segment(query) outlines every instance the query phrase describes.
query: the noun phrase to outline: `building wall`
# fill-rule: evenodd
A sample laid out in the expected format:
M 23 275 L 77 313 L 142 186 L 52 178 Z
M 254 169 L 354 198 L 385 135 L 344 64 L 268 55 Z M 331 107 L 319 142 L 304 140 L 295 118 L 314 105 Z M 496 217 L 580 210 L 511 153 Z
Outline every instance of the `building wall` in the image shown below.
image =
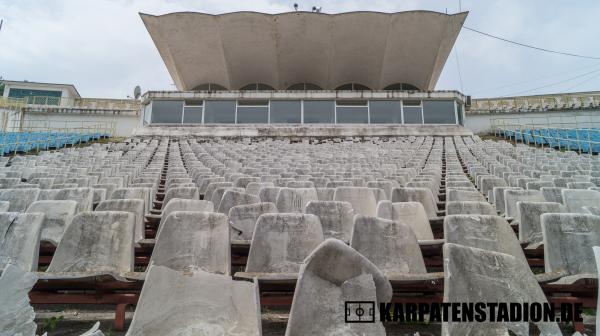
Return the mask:
M 543 127 L 549 125 L 552 127 L 566 127 L 570 128 L 579 127 L 593 127 L 600 128 L 600 109 L 588 109 L 584 110 L 573 110 L 553 111 L 514 113 L 508 113 L 504 112 L 498 113 L 466 113 L 465 127 L 473 131 L 474 134 L 487 134 L 492 132 L 492 119 L 507 118 L 506 122 L 517 123 L 525 126 L 534 124 L 537 127 Z
M 55 128 L 76 129 L 85 126 L 90 127 L 93 125 L 101 125 L 108 128 L 114 121 L 114 126 L 115 136 L 123 137 L 127 137 L 131 136 L 134 129 L 140 126 L 140 118 L 139 113 L 132 113 L 132 111 L 127 111 L 128 113 L 121 111 L 110 111 L 102 114 L 80 113 L 75 112 L 69 113 L 42 113 L 29 111 L 25 111 L 23 117 L 23 127 L 40 128 L 46 127 Z
M 9 96 L 10 89 L 14 88 L 15 89 L 45 90 L 50 91 L 61 91 L 61 98 L 65 99 L 61 101 L 61 106 L 66 106 L 70 98 L 75 98 L 73 93 L 66 86 L 60 85 L 58 86 L 46 84 L 30 83 L 15 84 L 13 83 L 6 83 L 3 95 L 5 97 Z

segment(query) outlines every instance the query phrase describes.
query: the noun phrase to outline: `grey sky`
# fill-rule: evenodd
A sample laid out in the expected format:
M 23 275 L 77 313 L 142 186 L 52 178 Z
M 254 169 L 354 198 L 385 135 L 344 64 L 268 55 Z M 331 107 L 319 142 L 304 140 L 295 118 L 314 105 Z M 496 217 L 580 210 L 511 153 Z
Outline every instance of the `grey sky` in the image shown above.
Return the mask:
M 156 15 L 176 11 L 200 11 L 214 14 L 233 11 L 248 10 L 273 13 L 290 11 L 294 2 L 298 2 L 301 9 L 308 10 L 314 5 L 321 6 L 326 13 L 360 10 L 371 10 L 388 12 L 421 9 L 453 13 L 459 10 L 459 1 L 425 0 L 392 0 L 282 1 L 182 0 L 176 1 L 152 0 L 0 0 L 0 18 L 4 19 L 4 25 L 0 34 L 0 75 L 6 79 L 75 84 L 83 96 L 121 98 L 131 95 L 134 85 L 141 85 L 142 91 L 174 89 L 171 79 L 138 14 L 142 12 Z M 479 97 L 559 92 L 600 90 L 600 60 L 589 60 L 550 54 L 511 45 L 463 30 L 438 82 L 437 89 L 454 89 Z M 546 48 L 600 57 L 600 47 L 598 43 L 600 2 L 596 0 L 560 1 L 556 0 L 462 0 L 462 9 L 471 11 L 465 25 L 510 39 Z M 461 68 L 462 88 L 456 58 L 457 53 Z

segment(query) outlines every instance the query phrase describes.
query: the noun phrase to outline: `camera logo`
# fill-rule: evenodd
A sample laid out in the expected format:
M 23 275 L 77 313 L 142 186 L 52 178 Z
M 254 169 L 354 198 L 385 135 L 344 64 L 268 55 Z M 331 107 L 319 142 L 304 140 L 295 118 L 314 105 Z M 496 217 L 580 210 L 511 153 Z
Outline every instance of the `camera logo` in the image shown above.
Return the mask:
M 375 301 L 345 301 L 345 323 L 375 323 Z

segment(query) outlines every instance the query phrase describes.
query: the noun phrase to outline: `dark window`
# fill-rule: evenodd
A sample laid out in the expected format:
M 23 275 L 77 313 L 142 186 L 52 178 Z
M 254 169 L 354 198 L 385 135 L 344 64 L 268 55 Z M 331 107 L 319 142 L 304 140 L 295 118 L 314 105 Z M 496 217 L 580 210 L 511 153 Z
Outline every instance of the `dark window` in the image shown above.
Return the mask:
M 202 119 L 203 107 L 201 106 L 185 106 L 184 109 L 184 115 L 183 122 L 186 123 L 202 123 Z
M 385 124 L 389 123 L 400 124 L 402 123 L 402 113 L 400 101 L 369 101 L 370 117 L 370 122 L 373 124 Z
M 224 91 L 228 90 L 224 87 L 218 84 L 212 83 L 209 83 L 205 84 L 199 85 L 192 89 L 192 91 Z
M 235 101 L 205 101 L 205 111 L 204 122 L 205 124 L 212 123 L 235 123 L 236 103 Z
M 323 89 L 319 86 L 315 84 L 307 83 L 298 83 L 293 85 L 292 85 L 286 90 L 296 90 L 300 91 L 313 90 L 321 90 Z
M 243 86 L 244 87 L 240 88 L 240 91 L 271 91 L 275 89 L 271 86 L 266 84 L 258 83 L 254 83 Z
M 369 91 L 372 90 L 368 87 L 364 85 L 357 83 L 348 83 L 337 87 L 335 90 L 342 91 Z
M 404 124 L 421 124 L 423 123 L 421 103 L 420 101 L 412 101 L 408 100 L 403 102 L 403 106 Z
M 246 123 L 268 123 L 268 106 L 238 106 L 237 115 L 237 124 Z
M 270 123 L 301 123 L 301 101 L 271 101 L 270 116 Z
M 304 101 L 304 123 L 335 123 L 335 101 Z
M 431 100 L 433 101 L 423 101 L 423 116 L 425 124 L 456 124 L 455 112 L 454 107 L 454 101 Z
M 384 90 L 397 91 L 417 91 L 421 90 L 417 87 L 411 84 L 405 83 L 394 83 L 396 84 L 392 84 L 385 87 Z
M 344 100 L 337 102 L 336 113 L 336 121 L 338 124 L 349 123 L 361 123 L 368 124 L 368 102 L 365 100 Z
M 182 118 L 183 108 L 184 102 L 182 101 L 156 100 L 152 101 L 152 116 L 151 114 L 152 123 L 182 123 Z
M 464 126 L 463 105 L 461 104 L 457 104 L 457 108 L 458 122 L 459 124 Z
M 13 98 L 26 98 L 27 104 L 46 105 L 59 105 L 62 95 L 62 91 L 42 90 L 28 89 L 10 88 L 8 93 L 8 97 Z

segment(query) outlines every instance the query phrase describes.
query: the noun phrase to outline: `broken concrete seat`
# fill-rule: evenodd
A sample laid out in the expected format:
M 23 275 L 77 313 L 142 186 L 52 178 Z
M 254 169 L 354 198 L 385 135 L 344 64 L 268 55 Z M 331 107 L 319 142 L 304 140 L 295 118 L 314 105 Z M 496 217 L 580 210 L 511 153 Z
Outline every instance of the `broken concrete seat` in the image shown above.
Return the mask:
M 135 217 L 135 226 L 134 241 L 136 243 L 145 238 L 145 227 L 144 208 L 145 204 L 143 200 L 139 199 L 113 199 L 100 202 L 94 211 L 123 211 L 132 213 Z
M 39 277 L 44 278 L 62 277 L 73 278 L 101 275 L 110 275 L 116 277 L 125 272 L 132 272 L 134 265 L 134 242 L 135 216 L 129 212 L 100 211 L 102 212 L 82 212 L 75 216 L 70 226 L 66 229 L 45 274 Z
M 26 213 L 4 212 L 0 214 L 0 273 L 9 263 L 21 269 L 28 272 L 37 270 L 40 241 L 40 235 L 44 219 L 44 214 L 40 213 Z
M 330 238 L 335 238 L 343 241 L 347 243 L 349 242 L 352 234 L 354 217 L 355 213 L 350 203 L 346 202 L 330 201 L 310 201 L 306 206 L 305 212 L 308 214 L 312 214 L 318 217 L 321 223 L 323 234 L 325 239 Z
M 444 266 L 444 301 L 449 303 L 482 302 L 529 303 L 530 307 L 535 302 L 543 304 L 548 302 L 545 295 L 528 265 L 521 260 L 509 254 L 450 243 L 446 243 L 443 248 Z M 528 322 L 442 322 L 442 335 L 508 335 L 510 331 L 517 335 L 529 335 L 530 328 Z M 542 335 L 562 335 L 561 331 L 555 322 L 540 322 L 536 324 Z M 486 316 L 490 316 L 489 308 L 485 307 Z
M 31 336 L 36 335 L 35 313 L 33 308 L 29 303 L 29 293 L 37 281 L 36 275 L 15 265 L 9 264 L 0 273 L 0 302 L 2 302 L 0 309 L 0 335 L 13 336 Z
M 377 217 L 402 223 L 407 225 L 412 229 L 418 240 L 433 240 L 434 238 L 430 223 L 425 209 L 421 203 L 417 202 L 400 202 L 382 201 L 378 203 L 377 213 Z
M 446 203 L 446 215 L 464 215 L 468 214 L 479 215 L 497 215 L 497 211 L 493 205 L 487 202 L 483 201 L 452 201 Z
M 509 220 L 510 218 L 514 219 L 514 223 L 517 223 L 520 217 L 519 210 L 516 204 L 521 201 L 532 202 L 545 202 L 545 199 L 542 192 L 537 190 L 511 190 L 509 189 L 504 191 L 505 215 Z
M 54 245 L 58 245 L 63 236 L 65 230 L 70 226 L 74 216 L 77 214 L 77 202 L 69 200 L 61 200 L 57 201 L 53 200 L 46 200 L 33 202 L 26 210 L 27 213 L 42 213 L 44 216 L 40 236 L 40 241 L 49 242 Z
M 486 202 L 485 198 L 477 189 L 473 188 L 466 188 L 462 189 L 452 188 L 446 188 L 446 202 L 462 202 L 466 201 L 477 202 Z
M 318 197 L 317 192 L 315 188 L 289 188 L 285 187 L 280 189 L 277 197 L 276 204 L 278 211 L 284 213 L 304 213 L 306 205 L 311 201 L 318 201 Z
M 334 201 L 347 202 L 351 204 L 356 214 L 371 216 L 376 216 L 377 208 L 377 199 L 372 189 L 365 187 L 337 187 L 334 193 Z
M 557 273 L 567 275 L 574 275 L 587 278 L 596 278 L 597 273 L 592 246 L 596 246 L 600 245 L 600 217 L 588 214 L 560 213 L 546 213 L 541 216 L 541 222 L 544 246 L 544 251 L 545 273 Z
M 545 201 L 550 202 L 563 203 L 562 192 L 564 188 L 554 187 L 541 187 L 540 190 L 542 193 L 544 197 Z
M 226 190 L 223 195 L 217 208 L 217 212 L 225 214 L 228 214 L 230 209 L 235 206 L 247 204 L 260 203 L 260 198 L 257 196 L 234 190 Z
M 247 184 L 245 188 L 245 192 L 251 194 L 256 195 L 258 196 L 261 189 L 264 188 L 271 188 L 275 185 L 271 182 L 251 182 Z
M 317 216 L 309 214 L 285 213 L 268 213 L 260 216 L 257 220 L 253 235 L 245 271 L 247 273 L 296 274 L 305 258 L 324 240 L 320 221 Z
M 270 202 L 262 202 L 258 203 L 240 205 L 231 207 L 228 214 L 230 226 L 230 236 L 232 240 L 251 240 L 256 223 L 261 214 L 268 213 L 277 213 L 278 210 L 275 204 Z
M 161 211 L 171 199 L 177 198 L 182 199 L 186 199 L 199 200 L 200 196 L 199 195 L 199 189 L 195 187 L 185 187 L 181 188 L 172 188 L 166 191 L 162 204 Z
M 93 199 L 92 197 L 93 208 L 102 201 L 106 200 L 107 191 L 106 189 L 102 189 L 92 188 L 93 190 Z
M 0 201 L 6 201 L 10 203 L 8 211 L 13 212 L 24 212 L 31 204 L 37 200 L 40 193 L 40 189 L 35 188 L 31 189 L 0 189 Z
M 157 236 L 155 246 L 150 261 L 150 265 L 156 265 L 165 266 L 180 271 L 200 269 L 209 272 L 225 274 L 229 275 L 231 266 L 229 228 L 228 217 L 223 214 L 211 212 L 181 211 L 175 211 L 170 213 L 164 222 Z
M 341 241 L 334 239 L 327 239 L 314 250 L 305 260 L 296 285 L 294 296 L 286 329 L 286 336 L 323 335 L 370 335 L 381 336 L 386 334 L 383 326 L 377 317 L 377 313 L 380 302 L 390 302 L 392 295 L 392 288 L 389 282 L 378 268 L 365 257 Z M 345 301 L 368 301 L 375 302 L 374 311 L 366 314 L 374 314 L 374 323 L 345 323 Z
M 127 333 L 128 336 L 202 335 L 238 335 L 261 336 L 261 323 L 260 304 L 257 284 L 253 282 L 232 280 L 229 276 L 214 274 L 198 270 L 183 273 L 175 271 L 163 266 L 151 266 L 148 271 L 132 321 Z
M 261 201 L 263 202 L 267 202 L 276 203 L 278 194 L 281 187 L 262 187 L 259 191 L 258 195 Z
M 600 206 L 600 192 L 592 190 L 566 189 L 562 189 L 561 192 L 563 202 L 568 208 L 569 212 L 580 213 L 586 213 L 583 209 L 584 206 Z
M 519 218 L 517 218 L 519 229 L 519 239 L 521 243 L 537 244 L 543 242 L 541 222 L 541 215 L 545 213 L 563 213 L 567 212 L 567 208 L 562 204 L 554 202 L 533 202 L 519 201 L 517 203 Z
M 354 218 L 354 227 L 351 239 L 350 246 L 369 260 L 381 270 L 388 279 L 392 279 L 395 275 L 410 274 L 423 274 L 427 272 L 421 251 L 416 236 L 410 227 L 402 222 L 389 220 L 376 217 L 357 215 Z
M 449 215 L 444 218 L 444 236 L 446 243 L 458 244 L 477 248 L 509 254 L 517 258 L 527 265 L 527 261 L 520 244 L 514 232 L 506 220 L 500 216 L 480 215 Z
M 405 187 L 403 188 L 397 188 L 393 189 L 391 201 L 394 203 L 399 202 L 418 202 L 422 204 L 426 212 L 429 219 L 437 218 L 437 203 L 430 189 L 426 188 L 411 188 Z

